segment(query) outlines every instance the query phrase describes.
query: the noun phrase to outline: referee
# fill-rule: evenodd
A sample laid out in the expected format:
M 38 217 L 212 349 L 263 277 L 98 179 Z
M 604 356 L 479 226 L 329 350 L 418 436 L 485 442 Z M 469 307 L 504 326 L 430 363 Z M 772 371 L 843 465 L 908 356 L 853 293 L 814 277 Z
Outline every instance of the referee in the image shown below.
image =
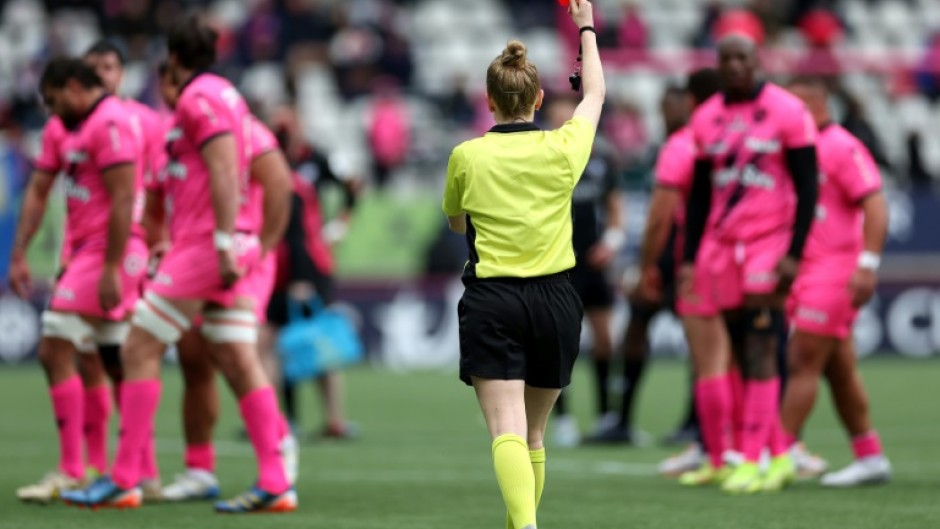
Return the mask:
M 526 47 L 515 40 L 490 64 L 487 73 L 488 102 L 497 124 L 488 134 L 455 147 L 449 162 L 443 209 L 454 232 L 466 233 L 470 255 L 463 278 L 466 289 L 458 307 L 461 346 L 460 379 L 474 387 L 491 436 L 495 473 L 509 514 L 508 526 L 517 529 L 536 529 L 536 510 L 545 480 L 544 433 L 548 417 L 561 389 L 569 384 L 579 345 L 582 305 L 569 281 L 567 271 L 574 267 L 571 209 L 573 190 L 587 165 L 605 95 L 604 81 L 593 25 L 592 5 L 586 0 L 572 0 L 568 11 L 581 31 L 584 97 L 571 120 L 555 131 L 542 131 L 533 124 L 534 112 L 542 106 L 543 96 L 535 66 L 526 60 Z

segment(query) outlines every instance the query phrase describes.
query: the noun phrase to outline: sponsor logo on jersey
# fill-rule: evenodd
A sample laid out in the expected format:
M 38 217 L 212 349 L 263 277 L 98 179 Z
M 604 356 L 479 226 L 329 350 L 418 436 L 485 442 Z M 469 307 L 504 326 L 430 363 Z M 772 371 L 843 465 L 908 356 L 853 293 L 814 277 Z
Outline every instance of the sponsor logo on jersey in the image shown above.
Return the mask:
M 748 284 L 766 284 L 774 282 L 776 280 L 776 276 L 774 272 L 770 271 L 762 272 L 751 273 L 747 275 L 746 280 Z
M 164 272 L 158 272 L 156 276 L 154 277 L 153 282 L 159 284 L 166 286 L 173 286 L 173 278 Z
M 820 324 L 824 324 L 828 322 L 828 315 L 825 311 L 803 306 L 797 308 L 797 319 L 816 323 Z
M 77 200 L 84 203 L 90 202 L 91 194 L 90 190 L 85 186 L 77 184 L 73 178 L 70 177 L 65 180 L 65 192 L 68 199 Z
M 165 173 L 169 176 L 175 178 L 179 180 L 186 180 L 188 173 L 187 167 L 183 164 L 177 161 L 171 161 L 166 165 Z
M 728 149 L 728 145 L 722 139 L 720 141 L 706 145 L 704 150 L 706 154 L 713 155 L 720 155 L 726 153 Z
M 781 149 L 781 145 L 779 141 L 774 139 L 765 139 L 753 137 L 748 137 L 745 141 L 746 148 L 755 153 L 773 154 L 779 152 Z
M 174 142 L 182 138 L 183 135 L 181 127 L 175 127 L 171 129 L 166 133 L 165 141 L 168 143 Z
M 749 187 L 762 188 L 767 190 L 771 190 L 775 188 L 775 180 L 769 175 L 761 171 L 753 165 L 749 164 L 742 169 L 737 167 L 732 167 L 720 170 L 715 173 L 714 179 L 717 186 L 722 188 L 739 181 L 743 186 Z
M 72 163 L 76 164 L 83 163 L 88 160 L 88 154 L 86 151 L 76 150 L 68 150 L 65 156 L 67 163 Z

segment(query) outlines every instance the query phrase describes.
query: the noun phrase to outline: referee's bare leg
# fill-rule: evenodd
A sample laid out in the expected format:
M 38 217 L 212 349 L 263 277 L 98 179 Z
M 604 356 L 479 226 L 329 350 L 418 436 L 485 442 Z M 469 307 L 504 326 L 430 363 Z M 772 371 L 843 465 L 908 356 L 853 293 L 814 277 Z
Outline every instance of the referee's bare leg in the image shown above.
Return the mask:
M 560 393 L 560 389 L 544 389 L 527 386 L 523 380 L 496 380 L 473 377 L 472 382 L 490 433 L 493 439 L 493 456 L 497 479 L 509 512 L 506 526 L 522 529 L 535 529 L 535 514 L 544 484 L 545 466 L 544 434 L 550 412 Z

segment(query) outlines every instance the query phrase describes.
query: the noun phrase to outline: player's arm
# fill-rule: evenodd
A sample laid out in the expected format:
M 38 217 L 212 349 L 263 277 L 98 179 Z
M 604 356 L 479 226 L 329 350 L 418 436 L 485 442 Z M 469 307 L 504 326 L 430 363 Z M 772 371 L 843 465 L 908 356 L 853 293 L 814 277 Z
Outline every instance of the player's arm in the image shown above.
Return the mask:
M 42 222 L 55 177 L 53 173 L 43 170 L 35 169 L 32 174 L 25 192 L 15 234 L 11 256 L 10 285 L 15 294 L 21 297 L 27 297 L 31 284 L 28 267 L 26 263 L 26 252 L 35 234 Z
M 239 189 L 237 143 L 233 133 L 222 133 L 207 141 L 201 148 L 201 155 L 209 171 L 212 202 L 217 232 L 230 235 L 234 232 L 236 218 L 239 206 Z
M 888 227 L 888 208 L 884 196 L 881 192 L 877 192 L 865 198 L 861 203 L 861 207 L 864 217 L 863 229 L 864 245 L 864 252 L 879 256 L 882 254 L 887 235 Z
M 24 258 L 31 241 L 42 222 L 52 187 L 55 180 L 54 174 L 41 170 L 34 170 L 25 193 L 16 231 L 12 253 L 13 259 Z
M 880 266 L 881 258 L 887 236 L 889 219 L 887 203 L 880 189 L 881 181 L 877 166 L 872 158 L 864 149 L 860 148 L 852 151 L 846 159 L 851 161 L 841 176 L 847 177 L 841 182 L 849 196 L 857 201 L 859 209 L 863 212 L 863 251 L 859 256 L 858 265 L 850 284 L 853 305 L 858 308 L 866 304 L 874 294 L 877 283 L 877 271 Z
M 260 237 L 263 254 L 266 254 L 274 248 L 283 237 L 290 218 L 291 202 L 291 185 L 290 168 L 281 150 L 277 149 L 263 154 L 252 161 L 251 168 L 251 177 L 263 187 L 263 220 Z
M 102 178 L 107 192 L 111 200 L 107 236 L 107 246 L 105 254 L 105 264 L 106 270 L 117 270 L 123 258 L 127 242 L 130 236 L 133 216 L 133 207 L 135 190 L 136 166 L 132 163 L 122 163 L 105 169 L 102 173 Z
M 648 216 L 640 253 L 640 262 L 641 270 L 655 268 L 657 261 L 665 249 L 665 245 L 673 225 L 676 209 L 681 206 L 681 194 L 677 189 L 665 186 L 655 186 L 650 200 Z
M 323 227 L 324 236 L 330 243 L 336 243 L 345 237 L 353 210 L 357 203 L 362 186 L 361 181 L 350 173 L 338 174 L 334 169 L 334 164 L 327 158 L 320 154 L 321 178 L 316 181 L 317 188 L 326 183 L 337 185 L 342 189 L 344 196 L 343 209 Z

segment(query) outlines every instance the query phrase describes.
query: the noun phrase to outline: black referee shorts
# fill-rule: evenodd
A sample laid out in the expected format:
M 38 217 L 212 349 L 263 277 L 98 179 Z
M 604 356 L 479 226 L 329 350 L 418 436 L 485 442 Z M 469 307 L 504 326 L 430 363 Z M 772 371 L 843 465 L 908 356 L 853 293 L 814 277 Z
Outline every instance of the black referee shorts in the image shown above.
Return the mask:
M 524 380 L 527 385 L 541 388 L 560 389 L 570 384 L 572 370 L 579 351 L 580 334 L 583 311 L 580 299 L 568 279 L 567 272 L 544 277 L 520 279 L 503 278 L 468 281 L 465 292 L 458 306 L 460 343 L 460 380 L 472 386 L 471 377 L 504 380 Z
M 608 309 L 612 307 L 614 302 L 614 296 L 613 289 L 604 270 L 599 270 L 586 264 L 578 264 L 571 272 L 571 283 L 581 300 L 585 310 L 600 309 Z

